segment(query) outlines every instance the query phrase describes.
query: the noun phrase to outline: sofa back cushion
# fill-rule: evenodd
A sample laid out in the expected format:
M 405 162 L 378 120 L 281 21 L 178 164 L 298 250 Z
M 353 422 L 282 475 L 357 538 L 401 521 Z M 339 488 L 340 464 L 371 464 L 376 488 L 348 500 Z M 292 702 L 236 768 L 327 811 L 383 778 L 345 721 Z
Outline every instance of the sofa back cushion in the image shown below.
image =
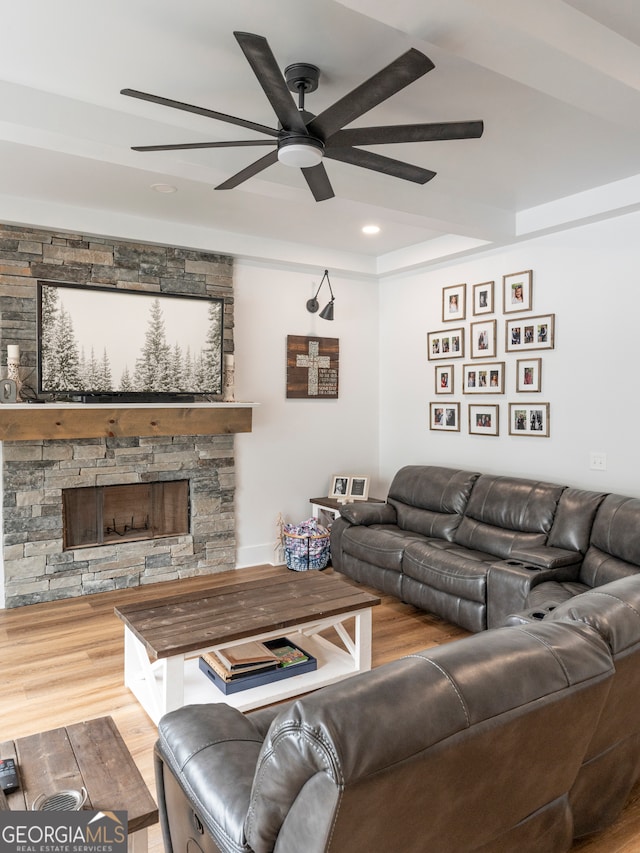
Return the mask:
M 512 550 L 519 548 L 530 548 L 546 544 L 560 497 L 564 490 L 563 486 L 532 480 L 492 475 L 481 475 L 475 483 L 462 520 L 455 533 L 455 542 L 469 548 L 505 558 L 509 556 Z
M 605 497 L 605 493 L 584 490 L 573 488 L 566 488 L 561 495 L 548 540 L 548 545 L 559 548 L 576 551 L 584 555 L 588 549 L 593 525 L 597 511 Z
M 397 516 L 397 524 L 401 529 L 420 533 L 424 535 L 452 541 L 453 535 L 459 524 L 475 482 L 480 474 L 451 468 L 435 466 L 406 466 L 398 471 L 391 484 L 387 502 L 395 508 Z
M 245 829 L 248 843 L 256 853 L 272 851 L 277 838 L 278 849 L 289 851 L 348 853 L 354 850 L 401 850 L 405 853 L 459 853 L 490 845 L 550 803 L 556 804 L 547 815 L 544 831 L 549 834 L 525 849 L 568 850 L 572 830 L 566 798 L 605 700 L 613 671 L 609 652 L 602 638 L 586 626 L 545 622 L 535 625 L 491 631 L 410 656 L 306 696 L 281 711 L 271 725 L 257 763 Z M 499 849 L 522 849 L 505 842 Z
M 602 501 L 596 514 L 591 536 L 591 541 L 581 568 L 579 580 L 591 587 L 599 586 L 640 572 L 640 537 L 638 533 L 640 526 L 640 499 L 611 494 Z

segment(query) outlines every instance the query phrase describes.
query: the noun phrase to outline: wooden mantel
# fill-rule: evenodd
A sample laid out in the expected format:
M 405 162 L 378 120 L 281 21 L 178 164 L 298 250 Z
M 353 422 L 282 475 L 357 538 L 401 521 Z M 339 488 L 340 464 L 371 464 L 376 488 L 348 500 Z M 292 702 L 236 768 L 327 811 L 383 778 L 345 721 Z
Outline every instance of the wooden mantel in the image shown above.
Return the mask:
M 46 403 L 42 404 L 0 404 L 0 441 L 21 441 L 51 439 L 72 439 L 113 437 L 228 434 L 252 431 L 252 409 L 256 403 L 213 403 L 121 404 Z

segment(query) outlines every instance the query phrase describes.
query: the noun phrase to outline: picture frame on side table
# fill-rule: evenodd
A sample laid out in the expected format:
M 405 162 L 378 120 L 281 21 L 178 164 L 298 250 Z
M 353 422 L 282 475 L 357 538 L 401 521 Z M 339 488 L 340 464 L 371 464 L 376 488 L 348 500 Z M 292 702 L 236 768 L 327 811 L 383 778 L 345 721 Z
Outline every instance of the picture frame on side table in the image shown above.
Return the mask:
M 456 328 L 440 330 L 427 333 L 427 354 L 428 360 L 441 360 L 464 357 L 464 327 L 456 327 Z
M 480 435 L 488 435 L 499 436 L 499 406 L 491 404 L 469 404 L 468 409 L 468 426 L 469 434 Z
M 496 333 L 497 323 L 496 319 L 473 322 L 470 325 L 470 358 L 494 358 L 496 355 Z
M 547 314 L 507 320 L 505 324 L 505 351 L 510 352 L 518 352 L 530 350 L 553 349 L 555 345 L 555 314 Z
M 503 314 L 527 311 L 532 310 L 532 270 L 528 270 L 503 276 Z
M 443 322 L 464 320 L 466 315 L 466 283 L 456 285 L 443 288 L 442 297 L 442 318 Z
M 430 429 L 437 431 L 445 431 L 460 432 L 460 403 L 438 403 L 430 402 Z
M 454 394 L 454 365 L 452 364 L 435 365 L 435 394 L 440 395 Z
M 518 359 L 516 363 L 516 392 L 522 393 L 537 392 L 541 392 L 541 383 L 542 361 L 541 357 L 531 359 Z
M 340 474 L 332 475 L 330 493 L 328 497 L 338 499 L 347 497 L 349 493 L 351 485 L 351 479 L 349 475 Z
M 477 315 L 490 314 L 494 313 L 494 280 L 473 285 L 473 315 Z
M 365 501 L 368 499 L 369 485 L 369 477 L 358 475 L 352 475 L 348 495 L 349 499 L 355 501 Z
M 505 362 L 468 363 L 463 365 L 463 385 L 462 390 L 463 394 L 504 394 Z
M 515 436 L 550 437 L 550 403 L 509 403 L 509 434 Z

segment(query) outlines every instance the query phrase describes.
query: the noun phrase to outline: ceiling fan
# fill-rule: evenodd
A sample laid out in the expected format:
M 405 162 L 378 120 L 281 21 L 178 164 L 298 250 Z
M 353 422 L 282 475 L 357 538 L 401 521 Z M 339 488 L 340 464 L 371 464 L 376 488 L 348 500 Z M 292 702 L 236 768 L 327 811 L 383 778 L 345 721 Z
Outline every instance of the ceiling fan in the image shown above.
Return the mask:
M 305 109 L 305 95 L 316 90 L 320 72 L 314 64 L 298 63 L 287 66 L 282 74 L 266 39 L 254 34 L 235 31 L 234 35 L 273 108 L 281 127 L 274 128 L 219 112 L 131 89 L 121 89 L 121 94 L 230 123 L 272 137 L 266 139 L 140 146 L 132 147 L 137 151 L 161 151 L 210 148 L 270 146 L 274 149 L 216 187 L 219 190 L 232 189 L 277 162 L 300 168 L 316 201 L 323 201 L 335 195 L 322 161 L 323 157 L 365 168 L 422 185 L 435 176 L 436 172 L 355 147 L 408 142 L 477 138 L 483 134 L 483 121 L 474 121 L 343 128 L 435 67 L 425 55 L 413 48 L 316 116 Z M 298 93 L 296 104 L 291 92 Z

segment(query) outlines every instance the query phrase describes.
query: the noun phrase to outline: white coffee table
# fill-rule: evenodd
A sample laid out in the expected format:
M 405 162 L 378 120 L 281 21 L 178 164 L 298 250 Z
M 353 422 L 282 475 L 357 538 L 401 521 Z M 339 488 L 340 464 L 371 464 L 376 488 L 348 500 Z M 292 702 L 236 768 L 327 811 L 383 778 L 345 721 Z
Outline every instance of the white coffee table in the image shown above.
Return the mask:
M 355 587 L 341 577 L 310 571 L 288 573 L 255 581 L 239 583 L 235 572 L 231 582 L 202 591 L 116 607 L 115 612 L 125 625 L 124 644 L 125 684 L 133 693 L 155 723 L 166 713 L 187 704 L 202 702 L 224 702 L 244 711 L 305 693 L 371 668 L 371 637 L 372 609 L 381 599 Z M 198 659 L 202 653 L 251 640 L 264 640 L 285 636 L 318 659 L 317 670 L 228 695 L 219 690 L 199 668 Z

